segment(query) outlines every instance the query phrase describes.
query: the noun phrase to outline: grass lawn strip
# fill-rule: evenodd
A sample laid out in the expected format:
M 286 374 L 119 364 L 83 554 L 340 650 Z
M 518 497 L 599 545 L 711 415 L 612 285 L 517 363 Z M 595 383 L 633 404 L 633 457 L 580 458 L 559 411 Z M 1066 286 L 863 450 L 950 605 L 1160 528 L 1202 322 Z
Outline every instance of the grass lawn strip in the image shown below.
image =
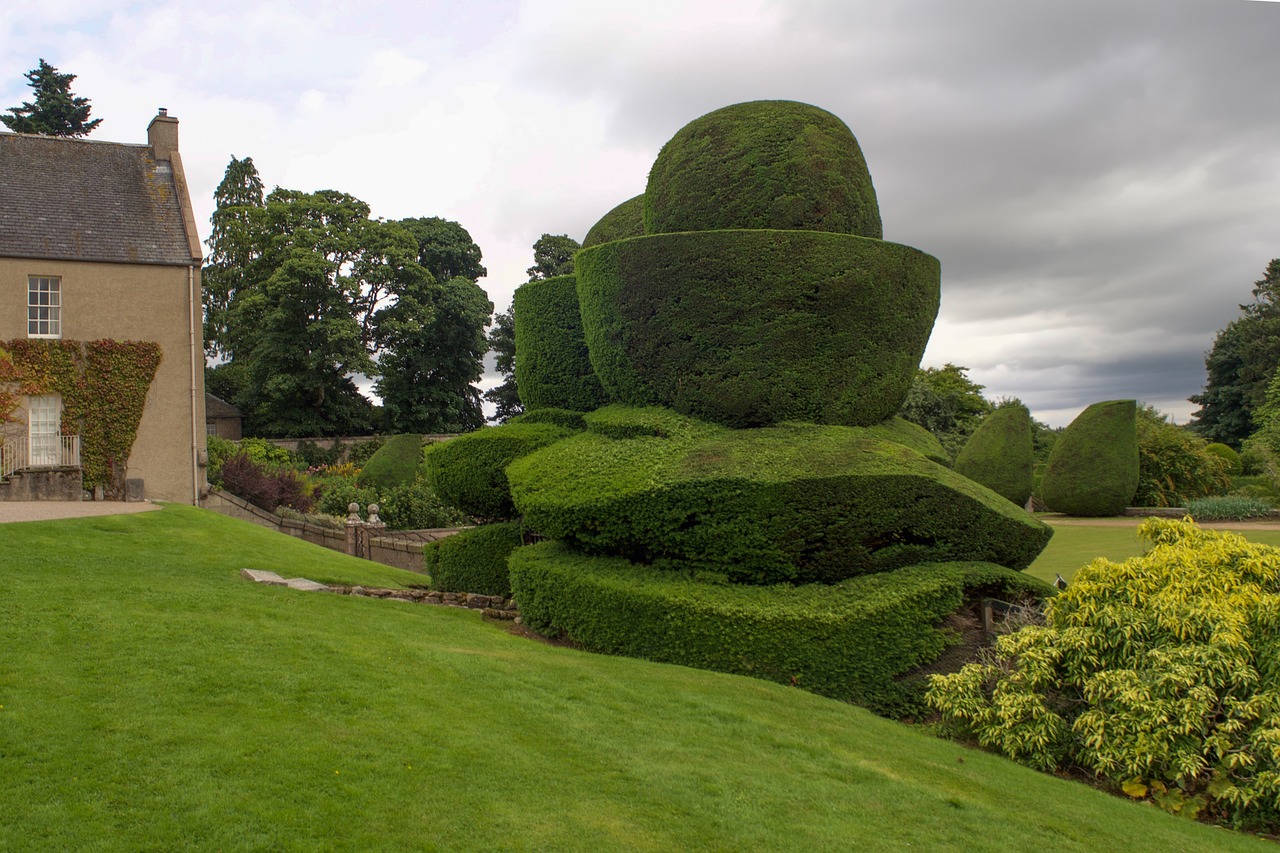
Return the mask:
M 1115 849 L 1268 850 L 1267 842 L 1182 820 L 937 739 L 848 705 L 752 679 L 577 652 L 516 638 L 461 610 L 298 592 L 243 582 L 238 569 L 249 567 L 331 583 L 391 586 L 420 577 L 369 564 L 201 510 L 174 506 L 142 515 L 0 526 L 0 768 L 0 849 L 318 849 L 583 850 L 762 849 L 1080 851 Z

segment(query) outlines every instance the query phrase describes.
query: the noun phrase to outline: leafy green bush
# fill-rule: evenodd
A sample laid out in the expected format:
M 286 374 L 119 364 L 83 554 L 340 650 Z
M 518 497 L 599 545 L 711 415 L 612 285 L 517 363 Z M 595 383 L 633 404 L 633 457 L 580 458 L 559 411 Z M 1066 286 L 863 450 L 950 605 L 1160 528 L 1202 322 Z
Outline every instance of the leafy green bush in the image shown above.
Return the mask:
M 852 234 L 878 239 L 882 236 L 881 220 L 871 176 L 855 136 L 839 118 L 815 106 L 789 101 L 756 101 L 723 107 L 688 123 L 663 146 L 650 171 L 644 199 L 644 221 L 646 234 L 722 229 L 796 229 Z
M 933 677 L 927 701 L 940 712 L 946 729 L 1031 766 L 1047 770 L 1074 766 L 1105 779 L 1134 798 L 1149 798 L 1164 809 L 1192 816 L 1208 808 L 1234 822 L 1280 828 L 1280 576 L 1280 550 L 1250 542 L 1235 534 L 1201 530 L 1190 522 L 1152 518 L 1143 523 L 1138 534 L 1153 546 L 1145 555 L 1117 564 L 1100 558 L 1079 571 L 1070 586 L 1047 603 L 1046 624 L 998 638 L 993 662 L 969 665 L 955 675 Z
M 389 437 L 379 450 L 373 454 L 364 465 L 357 477 L 357 485 L 383 489 L 406 485 L 413 482 L 423 461 L 422 436 L 415 434 L 403 434 Z
M 432 589 L 450 592 L 463 592 L 484 595 L 511 597 L 511 589 L 507 561 L 509 554 L 523 544 L 523 529 L 518 520 L 478 526 L 426 545 L 424 551 L 426 571 L 431 577 Z
M 238 448 L 235 442 L 210 434 L 207 438 L 207 451 L 208 463 L 206 473 L 206 478 L 211 485 L 217 486 L 221 485 L 221 470 L 226 460 L 236 454 Z
M 515 511 L 505 470 L 511 461 L 572 434 L 570 430 L 549 423 L 508 423 L 500 426 L 488 427 L 466 434 L 434 446 L 426 456 L 431 486 L 442 499 L 468 515 L 484 519 L 505 519 L 513 517 Z
M 272 469 L 285 468 L 292 468 L 298 470 L 303 470 L 307 467 L 305 461 L 298 455 L 278 446 L 267 439 L 255 438 L 245 438 L 237 442 L 238 449 L 252 461 Z
M 1228 459 L 1222 455 L 1208 452 L 1206 442 L 1201 438 L 1167 421 L 1150 406 L 1137 409 L 1136 428 L 1139 456 L 1139 483 L 1131 505 L 1143 507 L 1187 506 L 1188 502 L 1213 495 L 1224 494 L 1231 485 L 1227 471 Z M 1218 445 L 1230 453 L 1234 453 L 1224 445 Z
M 521 401 L 526 411 L 549 407 L 581 411 L 595 409 L 608 401 L 589 360 L 578 302 L 576 278 L 570 275 L 531 281 L 517 288 L 513 301 L 516 355 L 514 373 Z
M 1135 400 L 1098 402 L 1086 408 L 1064 431 L 1050 455 L 1040 486 L 1042 496 L 1051 510 L 1071 515 L 1091 517 L 1118 515 L 1130 504 L 1138 485 L 1139 469 Z
M 651 407 L 633 412 L 616 405 L 585 416 L 590 429 L 510 463 L 506 470 L 515 504 L 530 529 L 548 538 L 568 540 L 591 553 L 626 556 L 636 561 L 715 572 L 740 583 L 834 582 L 856 574 L 888 570 L 920 562 L 977 559 L 1022 569 L 1043 549 L 1053 531 L 998 495 L 903 446 L 887 442 L 860 428 L 795 424 L 751 430 L 732 430 Z
M 345 447 L 340 440 L 335 440 L 331 448 L 321 447 L 318 443 L 307 440 L 299 442 L 297 446 L 297 454 L 304 462 L 308 468 L 316 468 L 335 465 L 341 461 L 344 453 Z
M 426 477 L 421 477 L 412 482 L 379 490 L 377 503 L 380 509 L 380 516 L 390 530 L 412 530 L 456 527 L 472 523 L 472 519 L 464 513 L 442 501 L 433 491 Z
M 319 496 L 317 508 L 320 512 L 345 518 L 348 514 L 349 503 L 358 503 L 362 517 L 367 510 L 368 505 L 372 503 L 380 504 L 381 498 L 378 490 L 372 487 L 359 487 L 354 478 L 340 477 L 320 477 L 317 488 Z
M 970 437 L 955 459 L 954 468 L 957 472 L 989 488 L 1019 506 L 1024 506 L 1031 494 L 1034 463 L 1031 416 L 1025 406 L 1007 406 L 989 414 Z
M 1044 596 L 1050 588 L 1036 579 L 985 563 L 948 563 L 916 566 L 828 585 L 758 587 L 707 583 L 677 573 L 656 571 L 619 558 L 589 557 L 575 552 L 563 543 L 546 542 L 514 550 L 508 561 L 513 592 L 526 625 L 549 636 L 566 635 L 577 644 L 594 651 L 743 674 L 796 686 L 895 716 L 915 712 L 922 682 L 899 679 L 912 668 L 932 663 L 952 640 L 937 624 L 961 606 L 967 589 L 1008 597 L 1015 591 Z
M 1226 444 L 1215 442 L 1208 444 L 1203 448 L 1205 452 L 1222 458 L 1226 464 L 1225 468 L 1228 475 L 1234 477 L 1243 473 L 1243 466 L 1240 454 L 1235 450 Z
M 904 399 L 926 345 L 938 309 L 940 268 L 936 259 L 910 247 L 849 235 L 804 231 L 747 231 L 739 230 L 655 235 L 602 244 L 579 252 L 575 264 L 585 341 L 597 376 L 611 399 L 634 406 L 663 405 L 683 413 L 736 427 L 762 426 L 790 420 L 870 426 L 895 415 Z
M 356 467 L 361 467 L 381 449 L 388 438 L 381 436 L 377 436 L 369 439 L 351 443 L 347 453 L 346 461 L 353 463 Z
M 1237 495 L 1227 496 L 1214 496 L 1191 501 L 1187 503 L 1188 514 L 1197 521 L 1239 520 L 1269 516 L 1273 504 L 1265 500 L 1253 497 Z
M 640 194 L 618 205 L 603 216 L 587 233 L 581 248 L 585 248 L 602 243 L 644 235 L 643 209 L 644 195 Z
M 556 425 L 572 431 L 581 431 L 587 428 L 582 412 L 556 408 L 542 408 L 534 411 L 525 412 L 509 419 L 506 423 L 547 423 Z

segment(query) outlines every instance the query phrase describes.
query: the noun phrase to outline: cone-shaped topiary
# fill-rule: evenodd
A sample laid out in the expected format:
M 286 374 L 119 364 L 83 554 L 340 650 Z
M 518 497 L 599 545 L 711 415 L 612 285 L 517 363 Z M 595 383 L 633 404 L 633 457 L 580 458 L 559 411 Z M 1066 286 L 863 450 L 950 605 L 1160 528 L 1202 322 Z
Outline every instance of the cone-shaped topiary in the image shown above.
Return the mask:
M 999 409 L 988 415 L 966 443 L 955 459 L 954 470 L 982 484 L 1020 506 L 1025 505 L 1031 493 L 1034 463 L 1033 432 L 1030 414 L 1025 406 L 1015 405 Z
M 513 299 L 515 344 L 516 348 L 514 371 L 520 398 L 525 409 L 556 408 L 587 412 L 605 404 L 607 399 L 588 357 L 579 307 L 575 276 L 569 275 L 531 281 L 517 288 Z
M 644 194 L 640 194 L 617 206 L 604 215 L 587 233 L 581 248 L 586 248 L 597 244 L 644 235 L 643 208 Z
M 757 101 L 727 106 L 692 121 L 667 141 L 651 169 L 644 199 L 644 222 L 646 234 L 722 229 L 798 229 L 852 234 L 878 239 L 883 235 L 876 195 L 867 165 L 854 135 L 839 118 L 815 106 L 791 101 Z
M 1139 481 L 1139 460 L 1136 430 L 1136 403 L 1133 399 L 1095 403 L 1085 409 L 1064 431 L 1050 455 L 1041 484 L 1041 495 L 1050 510 L 1071 515 L 1095 517 L 1121 514 L 1132 499 Z
M 387 489 L 413 482 L 423 461 L 423 440 L 421 435 L 413 434 L 403 434 L 389 437 L 385 442 L 363 466 L 356 479 L 357 485 Z

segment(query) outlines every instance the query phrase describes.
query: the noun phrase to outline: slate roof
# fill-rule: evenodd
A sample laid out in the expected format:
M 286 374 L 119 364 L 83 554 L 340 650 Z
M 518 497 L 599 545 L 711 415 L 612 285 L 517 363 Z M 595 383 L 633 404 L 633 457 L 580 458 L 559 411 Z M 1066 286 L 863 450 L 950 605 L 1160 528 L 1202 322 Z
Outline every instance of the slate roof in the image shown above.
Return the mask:
M 0 256 L 131 263 L 188 265 L 193 262 L 170 161 L 154 159 L 149 145 L 102 142 L 0 132 Z
M 218 418 L 241 418 L 242 414 L 239 409 L 235 406 L 210 393 L 205 392 L 206 420 Z

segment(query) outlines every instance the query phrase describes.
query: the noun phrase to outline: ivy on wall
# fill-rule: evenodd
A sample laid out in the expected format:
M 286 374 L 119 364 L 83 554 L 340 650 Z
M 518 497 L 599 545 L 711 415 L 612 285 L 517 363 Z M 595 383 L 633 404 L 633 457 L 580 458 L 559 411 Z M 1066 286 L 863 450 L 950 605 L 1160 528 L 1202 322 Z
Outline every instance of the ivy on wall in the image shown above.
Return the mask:
M 136 436 L 148 391 L 163 356 L 157 342 L 101 340 L 91 341 L 17 339 L 0 345 L 0 350 L 11 356 L 19 395 L 58 393 L 62 399 L 62 435 L 81 435 L 81 463 L 85 488 L 102 487 L 107 499 L 122 499 L 127 461 Z

